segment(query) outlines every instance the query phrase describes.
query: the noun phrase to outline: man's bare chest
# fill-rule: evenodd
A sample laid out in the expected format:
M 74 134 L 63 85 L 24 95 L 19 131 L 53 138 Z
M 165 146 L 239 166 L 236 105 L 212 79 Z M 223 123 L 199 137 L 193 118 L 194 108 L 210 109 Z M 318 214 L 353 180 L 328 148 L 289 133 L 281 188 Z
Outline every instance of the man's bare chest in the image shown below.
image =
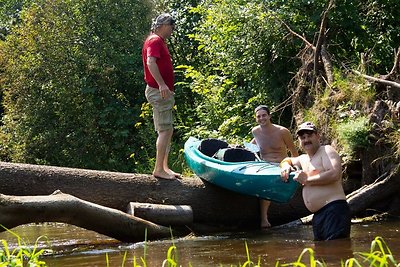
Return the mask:
M 262 150 L 280 150 L 283 148 L 285 148 L 285 144 L 282 137 L 278 134 L 260 134 L 256 139 L 258 144 Z

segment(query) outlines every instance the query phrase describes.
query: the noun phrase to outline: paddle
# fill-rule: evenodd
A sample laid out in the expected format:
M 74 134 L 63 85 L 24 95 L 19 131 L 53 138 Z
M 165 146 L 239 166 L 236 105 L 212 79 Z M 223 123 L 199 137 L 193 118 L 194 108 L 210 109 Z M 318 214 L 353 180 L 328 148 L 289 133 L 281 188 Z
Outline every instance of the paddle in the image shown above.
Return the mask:
M 252 143 L 244 142 L 244 147 L 254 153 L 256 157 L 259 161 L 261 161 L 263 160 L 259 157 L 258 152 L 260 152 L 260 149 L 258 145 Z

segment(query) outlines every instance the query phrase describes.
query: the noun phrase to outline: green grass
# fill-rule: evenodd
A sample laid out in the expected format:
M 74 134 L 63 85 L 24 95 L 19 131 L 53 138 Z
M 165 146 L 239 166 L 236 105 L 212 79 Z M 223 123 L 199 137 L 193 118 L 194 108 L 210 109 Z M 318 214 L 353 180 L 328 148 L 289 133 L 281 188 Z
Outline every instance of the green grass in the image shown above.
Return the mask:
M 18 246 L 11 251 L 5 239 L 1 240 L 0 255 L 0 267 L 22 267 L 26 266 L 33 267 L 46 267 L 47 265 L 44 260 L 39 259 L 46 253 L 51 252 L 50 250 L 38 249 L 38 241 L 44 237 L 39 237 L 36 241 L 33 247 L 27 246 L 18 235 L 9 230 L 8 231 L 18 238 Z M 358 252 L 354 253 L 355 257 L 341 261 L 341 267 L 390 267 L 388 266 L 400 267 L 400 265 L 383 239 L 384 238 L 378 236 L 372 241 L 370 251 L 368 252 Z M 310 248 L 305 248 L 298 257 L 297 261 L 290 263 L 284 263 L 276 262 L 275 267 L 323 267 L 327 266 L 325 262 L 316 259 L 314 250 Z M 180 267 L 177 247 L 173 243 L 167 251 L 166 258 L 162 263 L 162 267 Z M 130 264 L 127 263 L 127 252 L 125 252 L 121 266 L 147 267 L 146 260 L 146 244 L 144 250 L 144 256 L 137 259 L 135 256 Z M 241 267 L 261 267 L 261 262 L 260 255 L 255 263 L 250 257 L 249 250 L 246 241 L 245 246 L 247 258 L 245 262 L 238 265 L 231 265 L 230 267 L 238 266 Z M 106 254 L 106 266 L 109 267 L 109 261 L 108 254 Z M 193 267 L 190 263 L 188 267 Z
M 51 250 L 45 249 L 38 249 L 38 242 L 42 239 L 46 237 L 40 236 L 36 241 L 33 247 L 28 245 L 15 233 L 8 229 L 5 229 L 10 233 L 16 237 L 18 246 L 14 249 L 10 249 L 6 240 L 1 240 L 0 255 L 0 267 L 21 267 L 25 266 L 34 267 L 43 267 L 48 265 L 44 261 L 40 260 L 41 256 L 46 253 L 51 253 Z
M 340 142 L 343 146 L 344 152 L 351 157 L 358 151 L 370 147 L 369 134 L 370 134 L 371 126 L 368 122 L 370 120 L 365 116 L 349 119 L 336 125 L 336 131 Z
M 355 257 L 346 260 L 341 262 L 342 267 L 383 267 L 390 267 L 388 266 L 400 267 L 400 263 L 396 261 L 391 251 L 383 239 L 383 238 L 378 236 L 373 240 L 371 244 L 371 248 L 369 252 L 355 252 Z M 307 248 L 302 251 L 296 262 L 285 264 L 280 264 L 278 263 L 274 266 L 279 267 L 285 267 L 289 266 L 298 267 L 304 267 L 309 266 L 316 267 L 318 266 L 323 267 L 328 266 L 324 262 L 317 260 L 315 257 L 314 251 L 310 248 Z M 304 259 L 307 255 L 308 253 L 308 258 Z

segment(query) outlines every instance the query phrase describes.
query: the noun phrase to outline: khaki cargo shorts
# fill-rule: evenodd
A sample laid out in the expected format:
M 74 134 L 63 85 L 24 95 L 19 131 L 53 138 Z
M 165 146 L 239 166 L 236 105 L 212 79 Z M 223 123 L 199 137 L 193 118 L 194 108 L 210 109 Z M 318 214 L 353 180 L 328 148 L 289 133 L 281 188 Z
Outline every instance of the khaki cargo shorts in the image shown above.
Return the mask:
M 147 85 L 146 87 L 145 94 L 147 100 L 153 108 L 153 116 L 154 126 L 156 131 L 163 131 L 173 129 L 173 108 L 175 101 L 174 94 L 167 99 L 163 99 L 161 96 L 160 91 L 156 88 L 151 87 Z

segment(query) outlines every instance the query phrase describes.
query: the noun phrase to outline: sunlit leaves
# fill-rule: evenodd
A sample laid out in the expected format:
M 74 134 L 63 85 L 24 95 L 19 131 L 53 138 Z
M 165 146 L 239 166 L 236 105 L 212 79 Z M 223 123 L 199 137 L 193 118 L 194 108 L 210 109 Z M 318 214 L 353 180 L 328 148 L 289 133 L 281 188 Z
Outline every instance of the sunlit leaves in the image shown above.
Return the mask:
M 21 23 L 14 27 L 0 48 L 0 53 L 5 56 L 1 64 L 4 70 L 2 74 L 5 110 L 3 133 L 3 141 L 6 145 L 4 149 L 14 161 L 90 168 L 127 170 L 134 167 L 126 162 L 134 147 L 135 121 L 139 119 L 140 104 L 143 100 L 143 78 L 141 60 L 141 45 L 147 30 L 149 8 L 146 2 L 105 0 L 99 1 L 49 0 L 36 2 L 21 12 Z

